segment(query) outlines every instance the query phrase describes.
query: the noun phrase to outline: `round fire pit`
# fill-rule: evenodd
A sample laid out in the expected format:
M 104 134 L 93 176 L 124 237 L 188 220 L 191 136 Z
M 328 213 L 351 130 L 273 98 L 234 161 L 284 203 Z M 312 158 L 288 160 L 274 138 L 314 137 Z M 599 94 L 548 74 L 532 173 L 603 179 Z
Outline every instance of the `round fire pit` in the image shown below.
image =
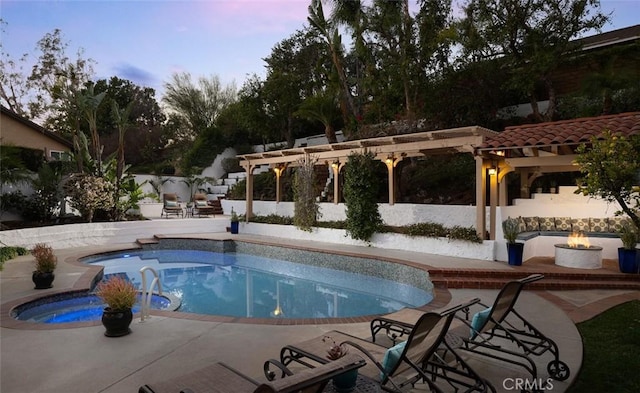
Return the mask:
M 602 252 L 603 248 L 598 246 L 584 246 L 572 247 L 567 244 L 555 244 L 555 265 L 572 268 L 591 269 L 595 269 L 602 268 Z

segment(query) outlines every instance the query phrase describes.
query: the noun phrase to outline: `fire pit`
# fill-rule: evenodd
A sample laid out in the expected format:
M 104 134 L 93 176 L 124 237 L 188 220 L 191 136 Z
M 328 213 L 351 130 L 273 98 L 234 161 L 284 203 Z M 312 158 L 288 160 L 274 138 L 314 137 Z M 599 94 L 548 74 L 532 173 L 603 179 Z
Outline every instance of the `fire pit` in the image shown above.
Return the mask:
M 603 248 L 598 246 L 591 246 L 587 237 L 580 233 L 572 233 L 569 237 L 567 244 L 555 244 L 555 264 L 562 267 L 589 269 L 597 269 L 602 267 L 602 252 Z

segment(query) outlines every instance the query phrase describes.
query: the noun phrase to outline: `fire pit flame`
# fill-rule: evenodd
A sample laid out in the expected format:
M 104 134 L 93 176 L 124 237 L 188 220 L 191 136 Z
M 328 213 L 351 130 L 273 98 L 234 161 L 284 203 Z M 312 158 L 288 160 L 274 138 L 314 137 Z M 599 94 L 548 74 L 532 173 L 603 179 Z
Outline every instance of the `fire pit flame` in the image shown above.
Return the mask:
M 568 240 L 567 242 L 569 247 L 572 248 L 590 248 L 590 243 L 587 237 L 581 232 L 573 232 L 572 234 L 568 236 Z

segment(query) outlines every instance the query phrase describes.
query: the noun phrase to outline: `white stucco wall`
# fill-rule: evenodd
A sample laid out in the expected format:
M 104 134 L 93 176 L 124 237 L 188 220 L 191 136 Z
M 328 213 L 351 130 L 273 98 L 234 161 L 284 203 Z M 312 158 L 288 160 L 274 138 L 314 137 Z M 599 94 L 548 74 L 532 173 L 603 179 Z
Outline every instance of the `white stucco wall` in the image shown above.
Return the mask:
M 133 243 L 138 239 L 152 238 L 156 233 L 165 235 L 178 234 L 220 232 L 225 232 L 229 223 L 227 219 L 194 218 L 190 219 L 180 219 L 172 218 L 149 221 L 141 221 L 73 224 L 5 231 L 0 231 L 0 243 L 12 246 L 20 246 L 31 249 L 36 243 L 47 243 L 56 249 L 60 249 L 98 245 Z
M 369 243 L 348 237 L 345 230 L 321 228 L 315 228 L 310 232 L 302 231 L 293 226 L 287 225 L 259 224 L 255 223 L 241 223 L 240 232 L 246 234 L 283 237 L 292 240 L 320 241 L 329 243 L 364 246 L 370 246 L 376 248 L 400 250 L 464 258 L 487 260 L 494 260 L 494 241 L 485 241 L 482 245 L 465 241 L 451 240 L 444 238 L 412 237 L 394 233 L 375 234 Z
M 457 225 L 464 227 L 475 227 L 476 207 L 472 206 L 430 205 L 397 203 L 393 205 L 379 204 L 379 212 L 385 224 L 393 226 L 401 226 L 423 222 L 434 222 L 450 227 Z M 253 201 L 253 212 L 257 215 L 263 215 L 276 214 L 282 216 L 294 217 L 294 202 L 289 202 Z M 338 221 L 346 219 L 345 204 L 320 203 L 321 221 Z M 229 213 L 232 207 L 239 214 L 244 214 L 246 210 L 246 202 L 242 200 L 222 200 L 222 205 L 225 213 Z

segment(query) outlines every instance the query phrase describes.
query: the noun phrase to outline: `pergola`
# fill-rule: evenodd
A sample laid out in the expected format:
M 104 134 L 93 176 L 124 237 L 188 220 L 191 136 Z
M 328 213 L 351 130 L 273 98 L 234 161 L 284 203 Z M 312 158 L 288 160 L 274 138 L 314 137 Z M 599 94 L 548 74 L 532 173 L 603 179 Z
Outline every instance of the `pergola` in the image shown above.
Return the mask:
M 422 157 L 434 155 L 464 152 L 474 154 L 475 150 L 483 144 L 487 138 L 499 133 L 479 126 L 471 126 L 451 129 L 381 137 L 304 147 L 242 155 L 238 156 L 241 166 L 247 171 L 246 188 L 246 218 L 250 217 L 253 212 L 253 171 L 257 166 L 268 165 L 274 170 L 276 177 L 276 202 L 280 202 L 280 178 L 282 173 L 287 167 L 300 165 L 305 160 L 314 160 L 319 165 L 331 166 L 334 177 L 334 203 L 339 204 L 339 174 L 351 154 L 369 151 L 375 154 L 376 158 L 385 163 L 388 171 L 389 205 L 395 204 L 394 183 L 395 179 L 394 170 L 401 160 L 411 157 Z M 485 163 L 481 160 L 477 163 L 478 171 L 483 173 Z M 484 228 L 484 211 L 478 227 Z M 482 201 L 486 200 L 483 195 Z
M 621 114 L 509 127 L 501 133 L 477 126 L 390 136 L 242 155 L 238 156 L 241 166 L 247 171 L 246 196 L 246 215 L 247 219 L 253 214 L 253 170 L 258 166 L 269 165 L 276 173 L 277 189 L 276 203 L 280 201 L 280 175 L 289 166 L 296 166 L 305 160 L 314 159 L 318 165 L 331 166 L 334 177 L 334 204 L 339 203 L 339 173 L 351 154 L 369 151 L 374 153 L 377 159 L 385 163 L 388 170 L 389 186 L 389 205 L 395 204 L 394 185 L 394 169 L 401 160 L 410 157 L 424 157 L 436 155 L 463 152 L 474 154 L 476 162 L 476 231 L 481 238 L 485 238 L 487 195 L 487 179 L 489 186 L 489 235 L 491 240 L 495 240 L 497 206 L 506 206 L 508 202 L 506 175 L 517 172 L 520 176 L 520 198 L 529 198 L 531 185 L 535 179 L 546 173 L 579 171 L 579 167 L 574 164 L 577 146 L 590 142 L 591 136 L 599 136 L 605 128 L 625 136 L 640 134 L 640 112 Z
M 535 179 L 546 173 L 569 172 L 579 171 L 579 167 L 574 162 L 576 158 L 576 150 L 579 145 L 590 143 L 592 137 L 600 136 L 605 129 L 626 137 L 640 133 L 640 112 L 627 113 L 553 122 L 508 127 L 502 132 L 489 137 L 476 151 L 476 158 L 483 162 L 482 167 L 489 168 L 486 172 L 478 173 L 477 181 L 478 195 L 486 195 L 484 189 L 486 182 L 484 176 L 489 175 L 490 194 L 490 223 L 489 227 L 490 239 L 495 240 L 496 206 L 506 206 L 508 202 L 506 175 L 510 173 L 518 173 L 520 177 L 520 198 L 529 198 L 531 185 Z M 478 199 L 477 206 L 486 205 Z

